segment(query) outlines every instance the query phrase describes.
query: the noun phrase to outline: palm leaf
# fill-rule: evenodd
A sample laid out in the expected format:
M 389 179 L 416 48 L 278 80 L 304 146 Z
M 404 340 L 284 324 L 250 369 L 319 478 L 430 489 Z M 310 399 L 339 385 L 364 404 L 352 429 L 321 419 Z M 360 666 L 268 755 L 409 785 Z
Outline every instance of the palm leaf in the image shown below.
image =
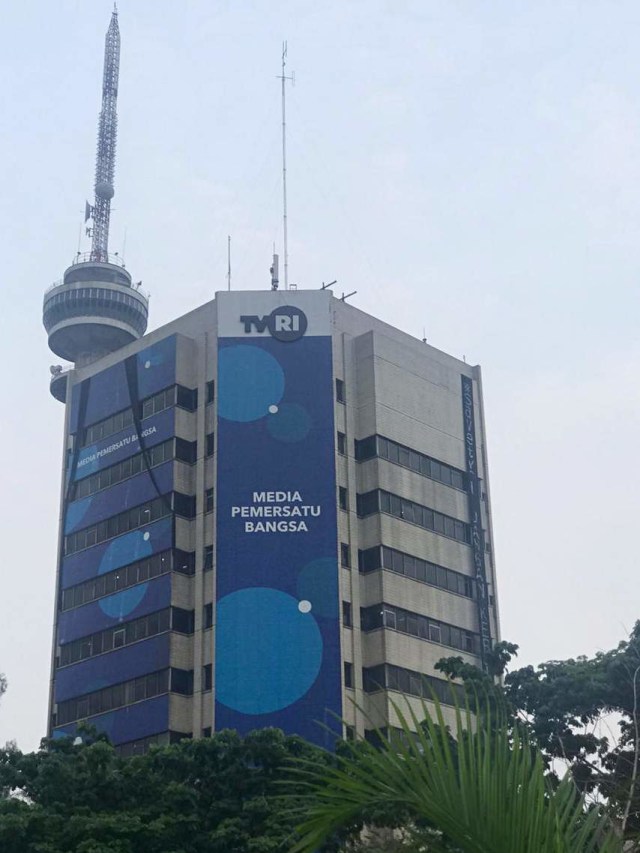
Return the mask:
M 500 711 L 486 704 L 483 715 L 475 716 L 468 706 L 455 705 L 454 738 L 450 736 L 440 704 L 434 696 L 434 711 L 423 701 L 419 718 L 408 702 L 406 714 L 394 704 L 401 728 L 387 737 L 379 731 L 380 748 L 361 741 L 351 757 L 341 758 L 329 770 L 299 763 L 296 772 L 300 783 L 312 796 L 299 829 L 300 839 L 291 853 L 315 853 L 329 838 L 378 808 L 409 814 L 413 821 L 426 821 L 443 835 L 429 842 L 429 851 L 450 850 L 452 845 L 463 853 L 620 853 L 622 846 L 604 814 L 588 811 L 568 775 L 554 790 L 547 782 L 542 757 L 523 731 L 508 726 Z

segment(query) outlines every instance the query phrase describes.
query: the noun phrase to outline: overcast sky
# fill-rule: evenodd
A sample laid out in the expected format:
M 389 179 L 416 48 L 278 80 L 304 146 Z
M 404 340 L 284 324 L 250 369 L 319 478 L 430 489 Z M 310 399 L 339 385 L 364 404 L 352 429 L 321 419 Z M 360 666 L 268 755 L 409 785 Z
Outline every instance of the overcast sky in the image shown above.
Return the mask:
M 358 290 L 351 303 L 416 336 L 483 368 L 500 603 L 504 637 L 521 644 L 521 664 L 606 650 L 621 640 L 640 614 L 637 574 L 639 394 L 640 140 L 640 4 L 635 0 L 323 0 L 120 0 L 122 42 L 118 151 L 110 249 L 126 253 L 127 267 L 152 295 L 150 329 L 161 325 L 225 289 L 227 234 L 232 234 L 233 288 L 267 288 L 272 246 L 281 247 L 280 107 L 278 80 L 281 42 L 286 37 L 297 86 L 289 91 L 290 280 L 308 288 L 338 278 L 337 292 Z M 112 11 L 108 0 L 4 0 L 0 68 L 0 238 L 2 245 L 0 336 L 4 409 L 0 422 L 3 458 L 0 666 L 11 684 L 0 708 L 0 743 L 14 737 L 23 749 L 34 749 L 46 730 L 63 410 L 48 392 L 50 355 L 41 321 L 42 292 L 63 273 L 76 251 L 85 198 L 91 198 L 105 31 Z

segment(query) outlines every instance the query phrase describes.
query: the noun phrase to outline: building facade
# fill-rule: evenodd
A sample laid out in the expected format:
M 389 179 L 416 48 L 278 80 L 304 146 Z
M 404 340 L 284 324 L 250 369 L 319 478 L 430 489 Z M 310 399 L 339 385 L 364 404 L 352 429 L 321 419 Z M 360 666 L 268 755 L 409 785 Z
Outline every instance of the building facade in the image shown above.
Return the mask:
M 403 694 L 415 703 L 432 691 L 449 702 L 448 686 L 434 667 L 441 657 L 456 655 L 479 666 L 499 633 L 480 371 L 405 334 L 322 291 L 224 291 L 211 302 L 160 329 L 51 381 L 56 398 L 66 400 L 61 516 L 50 706 L 51 735 L 72 734 L 83 719 L 106 731 L 123 754 L 145 751 L 146 746 L 232 727 L 241 732 L 273 725 L 330 748 L 342 724 L 364 735 L 375 726 L 396 725 L 393 703 Z

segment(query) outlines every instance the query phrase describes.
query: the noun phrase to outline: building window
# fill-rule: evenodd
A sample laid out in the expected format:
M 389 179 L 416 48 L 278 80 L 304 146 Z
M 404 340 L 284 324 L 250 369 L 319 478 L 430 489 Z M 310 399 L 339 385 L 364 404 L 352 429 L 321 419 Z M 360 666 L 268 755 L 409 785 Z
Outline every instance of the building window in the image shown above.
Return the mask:
M 65 537 L 65 554 L 69 554 L 79 551 L 143 526 L 171 514 L 173 505 L 177 514 L 185 514 L 184 510 L 188 510 L 194 498 L 178 493 L 173 493 L 155 499 L 104 520 Z
M 186 634 L 194 634 L 194 610 L 186 610 L 181 608 L 173 607 L 171 610 L 171 627 L 173 631 Z
M 392 571 L 410 578 L 468 598 L 473 598 L 475 594 L 475 582 L 473 578 L 458 572 L 385 546 L 377 546 L 359 552 L 359 569 L 362 574 L 381 569 Z
M 197 389 L 189 389 L 179 385 L 173 385 L 143 400 L 138 406 L 137 415 L 142 420 L 159 413 L 175 405 L 194 412 L 197 407 Z M 130 408 L 114 414 L 86 428 L 82 433 L 80 439 L 80 448 L 105 439 L 116 433 L 135 425 L 134 409 Z
M 129 408 L 114 414 L 86 428 L 80 436 L 80 448 L 97 442 L 134 425 L 135 421 L 133 409 Z M 144 419 L 174 405 L 176 397 L 176 386 L 174 385 L 142 401 L 139 405 L 138 416 Z
M 206 447 L 205 454 L 207 458 L 213 456 L 214 452 L 214 433 L 209 433 L 206 437 Z
M 460 490 L 467 490 L 467 478 L 465 472 L 459 469 L 379 435 L 373 435 L 355 442 L 355 455 L 356 461 L 361 462 L 378 457 L 411 470 L 423 476 Z
M 346 434 L 338 430 L 337 435 L 337 452 L 341 455 L 346 455 L 347 450 L 346 447 Z
M 189 670 L 177 669 L 172 667 L 170 670 L 170 692 L 177 693 L 183 695 L 193 695 L 193 670 Z
M 189 519 L 194 518 L 196 513 L 196 505 L 195 496 L 190 495 L 186 495 L 176 492 L 173 495 L 173 510 L 176 515 Z
M 344 683 L 346 688 L 354 688 L 353 675 L 353 664 L 349 662 L 344 662 Z
M 215 381 L 211 380 L 206 383 L 206 405 L 213 403 L 215 398 Z
M 345 487 L 339 486 L 339 505 L 340 509 L 347 511 L 348 509 L 348 492 Z
M 212 690 L 213 686 L 213 677 L 212 664 L 208 664 L 203 666 L 203 676 L 202 680 L 203 684 L 203 690 L 208 691 Z
M 411 635 L 423 640 L 451 647 L 475 655 L 480 655 L 480 636 L 474 632 L 419 614 L 408 611 L 385 603 L 374 605 L 361 609 L 361 626 L 363 633 L 382 628 L 389 628 L 405 634 Z
M 362 669 L 364 692 L 371 693 L 383 690 L 391 690 L 432 700 L 434 695 L 444 704 L 464 704 L 464 690 L 461 685 L 456 685 L 435 677 L 389 664 L 383 664 L 376 666 Z
M 61 610 L 65 611 L 102 598 L 113 593 L 152 579 L 168 572 L 174 571 L 189 575 L 194 574 L 194 553 L 175 550 L 161 552 L 139 561 L 135 562 L 63 590 L 61 598 Z
M 351 568 L 350 546 L 346 543 L 340 543 L 340 549 L 341 563 L 342 567 L 347 568 Z
M 213 570 L 213 560 L 214 552 L 213 545 L 209 545 L 204 547 L 203 563 L 203 567 L 204 571 Z
M 190 464 L 194 464 L 197 460 L 197 441 L 190 442 L 180 438 L 176 438 L 175 458 L 180 461 Z
M 205 513 L 209 513 L 213 512 L 214 506 L 214 492 L 213 488 L 208 488 L 205 493 Z
M 343 380 L 336 378 L 335 382 L 336 394 L 336 398 L 337 402 L 345 404 L 346 400 L 345 384 Z
M 198 397 L 197 389 L 191 389 L 178 385 L 177 388 L 176 401 L 176 405 L 187 410 L 188 411 L 193 412 L 197 409 Z
M 146 460 L 144 453 L 138 453 L 112 466 L 105 468 L 98 472 L 76 482 L 73 491 L 73 500 L 77 500 L 94 494 L 139 474 L 147 469 L 147 462 L 150 468 L 155 467 L 174 458 L 174 440 L 171 439 L 146 450 Z
M 63 667 L 131 644 L 168 631 L 171 626 L 171 609 L 167 608 L 130 621 L 78 639 L 62 645 L 57 665 Z
M 386 513 L 439 534 L 470 545 L 471 541 L 470 526 L 461 520 L 445 515 L 430 508 L 385 491 L 379 490 L 374 490 L 357 496 L 358 515 L 363 517 L 379 512 Z
M 56 719 L 56 725 L 62 725 L 73 721 L 82 719 L 122 707 L 169 692 L 169 683 L 170 673 L 169 669 L 164 669 L 81 696 L 59 703 Z
M 355 741 L 356 735 L 355 727 L 351 725 L 345 724 L 345 733 L 344 731 L 345 740 L 351 742 Z
M 204 738 L 208 738 L 212 736 L 212 728 L 213 727 L 209 726 L 202 729 L 202 737 Z
M 143 755 L 147 753 L 151 746 L 166 744 L 167 740 L 165 732 L 121 744 L 114 747 L 115 753 L 121 757 L 130 757 L 136 755 Z
M 352 628 L 352 607 L 350 602 L 344 601 L 342 603 L 342 618 L 344 627 Z
M 203 608 L 203 629 L 207 629 L 212 627 L 213 623 L 213 603 L 206 603 Z

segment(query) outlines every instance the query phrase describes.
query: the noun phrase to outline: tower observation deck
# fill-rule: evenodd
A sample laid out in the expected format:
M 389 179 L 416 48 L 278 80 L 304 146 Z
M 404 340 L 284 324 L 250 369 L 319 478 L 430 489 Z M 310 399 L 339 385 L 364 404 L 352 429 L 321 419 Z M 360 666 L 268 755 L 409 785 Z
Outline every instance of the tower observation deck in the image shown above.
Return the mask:
M 118 255 L 110 255 L 108 249 L 110 206 L 114 193 L 115 156 L 117 132 L 117 102 L 120 50 L 120 37 L 117 12 L 114 8 L 105 39 L 102 103 L 99 122 L 93 206 L 87 203 L 85 221 L 92 219 L 92 227 L 87 229 L 92 241 L 91 250 L 87 255 L 77 255 L 72 265 L 65 270 L 63 277 L 45 292 L 43 307 L 43 322 L 48 335 L 49 346 L 53 353 L 77 366 L 88 364 L 141 337 L 146 331 L 148 316 L 148 298 L 133 281 Z M 57 367 L 52 367 L 51 394 L 63 403 L 66 399 L 67 371 Z

